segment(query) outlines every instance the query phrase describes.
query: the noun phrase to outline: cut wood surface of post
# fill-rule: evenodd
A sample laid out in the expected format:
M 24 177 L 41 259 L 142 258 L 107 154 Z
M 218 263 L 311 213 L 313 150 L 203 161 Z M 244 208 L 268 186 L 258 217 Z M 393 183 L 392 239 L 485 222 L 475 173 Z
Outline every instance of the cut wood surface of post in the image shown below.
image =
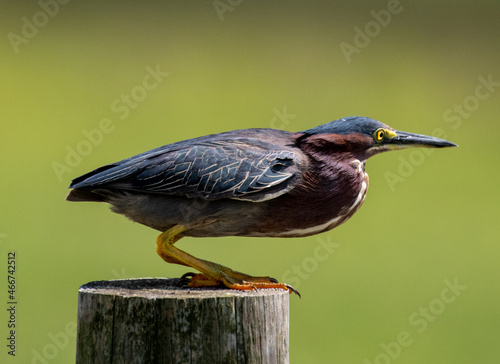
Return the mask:
M 76 360 L 78 364 L 89 363 L 289 363 L 289 291 L 275 289 L 265 289 L 253 291 L 240 291 L 223 288 L 178 288 L 179 279 L 157 278 L 136 279 L 90 282 L 80 288 L 78 302 L 78 326 Z

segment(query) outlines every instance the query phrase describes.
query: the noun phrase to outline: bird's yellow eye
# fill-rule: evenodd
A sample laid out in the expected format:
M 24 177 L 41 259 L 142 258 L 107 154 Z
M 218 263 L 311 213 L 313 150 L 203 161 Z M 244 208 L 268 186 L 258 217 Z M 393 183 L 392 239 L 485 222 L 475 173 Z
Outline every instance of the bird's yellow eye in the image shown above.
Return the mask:
M 384 138 L 385 134 L 385 130 L 381 128 L 377 130 L 376 130 L 374 134 L 374 139 L 378 142 L 382 141 Z

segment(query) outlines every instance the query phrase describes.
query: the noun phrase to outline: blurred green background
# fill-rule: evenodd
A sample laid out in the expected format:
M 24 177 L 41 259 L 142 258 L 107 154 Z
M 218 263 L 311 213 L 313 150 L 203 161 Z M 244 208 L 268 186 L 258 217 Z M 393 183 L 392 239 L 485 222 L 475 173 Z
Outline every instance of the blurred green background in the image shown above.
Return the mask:
M 70 180 L 95 168 L 165 144 L 197 136 L 239 128 L 273 127 L 296 132 L 345 116 L 362 115 L 380 120 L 397 129 L 425 134 L 439 134 L 461 146 L 428 154 L 414 149 L 376 156 L 366 164 L 371 180 L 367 199 L 358 213 L 345 225 L 322 235 L 296 239 L 236 238 L 184 239 L 180 246 L 193 254 L 256 275 L 270 275 L 295 285 L 303 297 L 291 296 L 291 329 L 290 358 L 292 363 L 498 363 L 500 359 L 499 226 L 498 152 L 500 100 L 500 3 L 496 1 L 329 1 L 172 1 L 70 2 L 40 1 L 4 2 L 1 16 L 1 177 L 0 241 L 2 273 L 7 277 L 7 252 L 17 252 L 17 357 L 7 356 L 6 340 L 2 339 L 1 363 L 69 363 L 74 361 L 78 286 L 90 281 L 134 277 L 174 277 L 186 272 L 182 267 L 165 264 L 155 253 L 156 232 L 110 212 L 106 206 L 93 203 L 69 203 L 64 200 Z M 7 338 L 7 283 L 2 278 L 0 326 L 3 338 Z

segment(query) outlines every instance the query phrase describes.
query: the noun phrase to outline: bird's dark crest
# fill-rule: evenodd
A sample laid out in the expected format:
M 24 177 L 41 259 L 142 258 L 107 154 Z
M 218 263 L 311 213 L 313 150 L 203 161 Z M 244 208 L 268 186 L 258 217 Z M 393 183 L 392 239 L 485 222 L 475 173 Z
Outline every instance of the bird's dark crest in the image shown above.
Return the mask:
M 367 135 L 372 135 L 373 132 L 379 128 L 391 128 L 379 121 L 367 117 L 353 116 L 339 119 L 301 132 L 306 135 L 323 134 L 331 134 L 346 135 L 356 133 Z

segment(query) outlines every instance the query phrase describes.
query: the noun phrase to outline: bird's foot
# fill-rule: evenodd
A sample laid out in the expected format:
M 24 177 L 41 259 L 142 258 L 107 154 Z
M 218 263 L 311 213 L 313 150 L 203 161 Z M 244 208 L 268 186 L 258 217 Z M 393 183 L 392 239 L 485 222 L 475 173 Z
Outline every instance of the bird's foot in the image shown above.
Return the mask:
M 191 273 L 187 273 L 182 276 L 180 283 L 195 288 L 204 287 L 225 286 L 228 288 L 240 290 L 274 289 L 283 289 L 288 290 L 290 294 L 294 293 L 301 297 L 300 293 L 291 286 L 284 283 L 279 283 L 276 279 L 268 277 L 255 277 L 232 271 L 239 277 L 230 277 L 226 275 L 222 280 L 218 280 L 201 273 L 199 274 Z
M 179 283 L 191 287 L 210 287 L 222 285 L 232 289 L 245 290 L 268 289 L 283 289 L 301 296 L 294 288 L 287 284 L 281 283 L 274 279 L 269 277 L 253 277 L 240 272 L 235 271 L 219 264 L 197 258 L 175 247 L 174 244 L 180 237 L 187 228 L 181 225 L 176 225 L 159 235 L 157 241 L 157 252 L 166 262 L 171 263 L 179 264 L 191 267 L 203 273 L 201 274 L 187 273 L 181 279 Z
M 191 272 L 189 272 L 182 275 L 178 284 L 179 286 L 188 287 L 198 288 L 202 287 L 206 287 L 225 286 L 222 282 L 214 279 L 204 274 Z

